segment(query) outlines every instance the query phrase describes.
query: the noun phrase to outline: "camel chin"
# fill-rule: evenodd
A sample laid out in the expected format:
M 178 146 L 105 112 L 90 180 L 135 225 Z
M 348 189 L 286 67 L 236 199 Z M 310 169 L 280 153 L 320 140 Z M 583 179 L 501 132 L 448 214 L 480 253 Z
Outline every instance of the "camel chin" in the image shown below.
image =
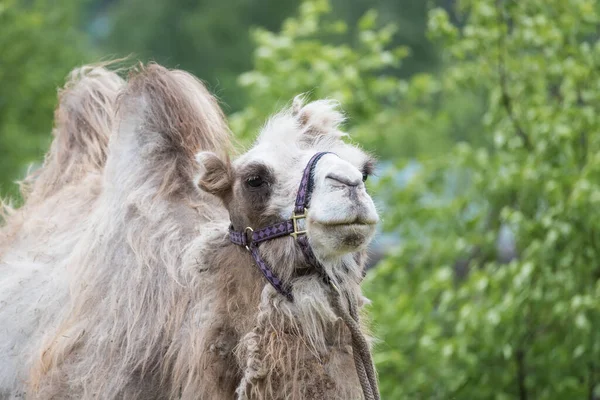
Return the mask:
M 372 239 L 379 219 L 375 206 L 364 185 L 361 172 L 354 166 L 342 159 L 333 156 L 324 160 L 322 165 L 317 166 L 315 173 L 315 191 L 312 197 L 311 207 L 308 213 L 307 231 L 312 243 L 323 257 L 341 256 L 345 254 L 364 250 Z
M 365 250 L 375 234 L 376 225 L 371 223 L 358 223 L 324 224 L 312 221 L 309 235 L 311 242 L 316 251 L 324 258 L 334 257 Z

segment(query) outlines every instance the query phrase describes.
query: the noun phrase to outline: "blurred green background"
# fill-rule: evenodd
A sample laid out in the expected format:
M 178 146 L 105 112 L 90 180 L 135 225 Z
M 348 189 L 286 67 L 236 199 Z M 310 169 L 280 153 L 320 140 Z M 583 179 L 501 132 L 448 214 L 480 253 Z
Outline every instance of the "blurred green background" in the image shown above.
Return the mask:
M 298 93 L 309 92 L 312 98 L 337 98 L 350 118 L 346 126 L 353 139 L 381 158 L 378 176 L 369 184 L 383 216 L 382 231 L 373 248 L 373 262 L 365 286 L 377 342 L 375 355 L 384 399 L 600 399 L 600 2 L 593 0 L 308 0 L 302 1 L 262 0 L 0 0 L 0 194 L 5 198 L 19 196 L 15 181 L 24 176 L 29 165 L 41 162 L 49 142 L 57 89 L 70 69 L 85 63 L 125 56 L 189 70 L 204 80 L 221 99 L 233 129 L 243 143 L 253 136 L 268 115 L 285 105 Z

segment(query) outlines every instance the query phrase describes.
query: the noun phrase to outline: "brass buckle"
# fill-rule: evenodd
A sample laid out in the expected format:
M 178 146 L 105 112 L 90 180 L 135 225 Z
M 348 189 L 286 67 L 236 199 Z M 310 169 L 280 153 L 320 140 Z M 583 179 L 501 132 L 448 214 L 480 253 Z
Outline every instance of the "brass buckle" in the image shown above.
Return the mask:
M 306 219 L 307 209 L 305 208 L 303 213 L 302 214 L 298 214 L 294 211 L 292 215 L 293 229 L 295 230 L 289 235 L 297 239 L 298 235 L 302 234 L 306 234 L 306 228 L 303 230 L 299 230 L 298 221 L 302 219 Z
M 251 251 L 249 247 L 252 243 L 252 235 L 254 231 L 251 227 L 246 227 L 244 231 L 244 234 L 246 238 L 247 245 L 245 246 L 246 250 Z M 248 240 L 248 238 L 248 231 L 250 231 L 250 235 Z

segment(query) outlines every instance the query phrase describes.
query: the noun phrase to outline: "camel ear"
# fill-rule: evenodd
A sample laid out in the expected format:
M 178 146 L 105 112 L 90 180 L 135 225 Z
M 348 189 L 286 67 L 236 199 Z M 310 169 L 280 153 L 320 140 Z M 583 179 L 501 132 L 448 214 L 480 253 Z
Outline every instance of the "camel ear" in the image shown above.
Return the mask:
M 292 113 L 297 120 L 305 135 L 313 136 L 326 135 L 334 135 L 340 137 L 344 135 L 338 128 L 345 120 L 344 115 L 338 110 L 339 105 L 336 101 L 330 100 L 320 100 L 304 104 L 305 96 L 299 95 L 294 98 L 292 109 Z
M 214 153 L 210 152 L 202 152 L 196 155 L 196 159 L 201 166 L 201 172 L 198 181 L 198 185 L 202 190 L 215 195 L 223 199 L 227 194 L 231 192 L 233 184 L 233 173 L 231 168 L 231 164 L 228 158 L 225 162 Z

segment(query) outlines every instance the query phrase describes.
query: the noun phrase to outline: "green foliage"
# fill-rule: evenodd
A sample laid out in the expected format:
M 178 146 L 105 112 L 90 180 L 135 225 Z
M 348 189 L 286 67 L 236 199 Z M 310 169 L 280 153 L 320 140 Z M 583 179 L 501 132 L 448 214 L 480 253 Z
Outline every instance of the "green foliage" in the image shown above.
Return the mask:
M 63 1 L 60 7 L 55 7 L 54 2 L 47 0 L 38 0 L 31 2 L 25 2 L 14 0 L 3 0 L 0 4 L 0 194 L 17 194 L 17 186 L 12 183 L 23 176 L 28 164 L 41 159 L 49 143 L 53 116 L 53 111 L 56 101 L 56 88 L 62 85 L 69 70 L 87 60 L 82 55 L 81 38 L 75 26 L 75 22 L 78 15 L 78 2 L 74 0 Z
M 354 138 L 384 157 L 398 160 L 376 185 L 377 196 L 384 201 L 384 229 L 401 241 L 368 277 L 367 288 L 379 343 L 376 355 L 384 399 L 567 399 L 600 397 L 600 270 L 597 266 L 600 186 L 600 120 L 600 56 L 598 3 L 584 0 L 531 0 L 524 2 L 494 0 L 462 1 L 459 5 L 460 26 L 442 9 L 432 9 L 428 18 L 431 37 L 442 45 L 445 68 L 438 74 L 417 74 L 404 81 L 394 73 L 409 52 L 403 48 L 390 48 L 395 27 L 378 25 L 375 13 L 369 12 L 360 19 L 353 44 L 341 44 L 336 35 L 344 35 L 347 25 L 331 19 L 327 0 L 304 1 L 298 17 L 287 20 L 278 34 L 256 29 L 255 69 L 239 78 L 253 102 L 233 118 L 234 131 L 253 136 L 265 117 L 298 93 L 307 91 L 316 98 L 329 97 L 340 101 L 351 117 L 348 128 Z
M 302 2 L 298 17 L 285 20 L 280 33 L 273 33 L 263 29 L 256 29 L 253 34 L 257 47 L 254 57 L 255 69 L 240 76 L 239 82 L 253 101 L 242 111 L 233 115 L 231 121 L 234 132 L 244 137 L 253 137 L 267 117 L 290 101 L 296 94 L 309 93 L 312 98 L 331 98 L 340 102 L 351 119 L 348 127 L 352 136 L 384 158 L 394 158 L 400 155 L 410 155 L 427 148 L 430 154 L 442 152 L 454 141 L 473 136 L 471 120 L 480 114 L 481 104 L 474 100 L 474 94 L 468 91 L 442 95 L 440 83 L 428 74 L 415 74 L 409 82 L 398 78 L 398 71 L 408 54 L 407 47 L 393 47 L 396 26 L 389 24 L 382 26 L 377 23 L 378 14 L 373 9 L 360 18 L 354 30 L 356 37 L 348 43 L 341 39 L 346 37 L 348 27 L 344 21 L 332 19 L 330 3 L 324 0 Z
M 525 2 L 481 0 L 461 2 L 461 13 L 467 17 L 463 27 L 454 26 L 446 12 L 437 8 L 430 13 L 431 35 L 444 42 L 448 66 L 441 80 L 444 93 L 467 90 L 486 94 L 486 112 L 479 127 L 482 143 L 459 143 L 445 157 L 422 162 L 406 186 L 387 194 L 386 228 L 401 233 L 402 244 L 370 275 L 368 285 L 380 339 L 377 358 L 384 393 L 388 398 L 443 399 L 556 399 L 597 398 L 600 394 L 600 277 L 598 240 L 600 183 L 600 43 L 598 33 L 600 5 L 595 1 L 530 0 Z M 506 263 L 501 262 L 501 235 L 510 230 L 516 241 L 518 257 Z M 392 174 L 383 180 L 382 188 L 389 187 L 394 178 Z
M 375 13 L 369 13 L 359 21 L 359 43 L 354 48 L 347 44 L 324 43 L 320 40 L 324 34 L 330 36 L 334 42 L 346 33 L 347 27 L 343 21 L 327 21 L 324 17 L 330 10 L 329 2 L 321 0 L 302 3 L 298 18 L 291 18 L 285 21 L 280 33 L 273 33 L 263 29 L 256 29 L 253 34 L 257 47 L 255 54 L 255 70 L 241 75 L 239 82 L 253 100 L 242 112 L 233 116 L 232 124 L 234 131 L 244 136 L 253 136 L 267 117 L 290 101 L 297 94 L 309 92 L 316 98 L 328 97 L 341 101 L 350 114 L 358 118 L 365 114 L 371 114 L 373 108 L 378 108 L 381 101 L 394 96 L 398 89 L 396 80 L 377 76 L 377 72 L 387 68 L 397 67 L 406 53 L 405 48 L 387 49 L 395 29 L 391 25 L 375 31 Z

